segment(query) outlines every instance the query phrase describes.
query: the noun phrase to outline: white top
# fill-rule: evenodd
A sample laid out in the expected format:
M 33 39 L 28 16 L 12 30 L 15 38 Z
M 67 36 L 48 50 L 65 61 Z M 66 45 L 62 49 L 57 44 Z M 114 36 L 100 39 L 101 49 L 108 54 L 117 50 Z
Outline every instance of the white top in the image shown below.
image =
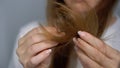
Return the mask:
M 111 26 L 106 29 L 101 38 L 102 40 L 103 38 L 103 41 L 110 45 L 112 47 L 120 51 L 120 30 L 119 32 L 120 28 L 120 19 L 117 15 L 117 19 L 115 23 Z M 18 60 L 18 56 L 16 54 L 16 49 L 18 45 L 18 39 L 22 37 L 28 32 L 34 28 L 38 26 L 39 26 L 38 22 L 33 22 L 29 24 L 24 26 L 25 27 L 21 28 L 16 40 L 16 42 L 14 48 L 12 57 L 9 64 L 8 68 L 23 68 L 23 67 Z M 70 68 L 82 68 L 81 64 L 80 63 L 78 59 L 76 63 L 76 60 L 74 58 L 70 60 L 72 61 L 70 64 Z

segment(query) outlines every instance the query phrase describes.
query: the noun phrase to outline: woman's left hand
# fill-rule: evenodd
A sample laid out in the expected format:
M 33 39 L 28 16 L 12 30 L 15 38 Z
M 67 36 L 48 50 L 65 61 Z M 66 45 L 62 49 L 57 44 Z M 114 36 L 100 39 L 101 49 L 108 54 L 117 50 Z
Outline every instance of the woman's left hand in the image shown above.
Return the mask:
M 76 46 L 75 47 L 76 52 L 84 68 L 120 68 L 120 52 L 116 50 L 109 46 L 101 40 L 88 33 L 83 31 L 79 31 L 78 33 L 80 37 L 81 38 L 73 38 L 73 40 Z

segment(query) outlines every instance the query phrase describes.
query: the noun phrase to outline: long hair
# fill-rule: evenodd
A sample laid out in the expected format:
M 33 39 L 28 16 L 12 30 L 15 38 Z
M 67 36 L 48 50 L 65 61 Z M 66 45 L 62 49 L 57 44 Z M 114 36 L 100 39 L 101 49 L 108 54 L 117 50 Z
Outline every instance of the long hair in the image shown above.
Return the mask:
M 45 35 L 49 38 L 48 39 L 58 42 L 59 42 L 58 46 L 53 49 L 52 60 L 50 66 L 50 68 L 67 68 L 67 66 L 69 62 L 70 56 L 72 52 L 74 47 L 73 45 L 74 45 L 72 41 L 73 36 L 74 37 L 78 37 L 77 32 L 78 31 L 80 30 L 89 32 L 90 33 L 99 38 L 100 38 L 106 26 L 108 17 L 114 6 L 117 1 L 118 0 L 102 0 L 100 4 L 96 6 L 96 8 L 92 9 L 89 7 L 87 8 L 91 10 L 90 11 L 85 13 L 85 15 L 84 16 L 81 12 L 81 14 L 78 14 L 71 9 L 65 5 L 64 0 L 48 0 L 47 7 L 47 25 L 50 26 L 55 27 L 58 31 L 59 32 L 65 32 L 65 36 L 61 37 L 59 37 L 55 36 L 50 33 L 42 26 L 41 26 L 45 33 L 43 34 Z

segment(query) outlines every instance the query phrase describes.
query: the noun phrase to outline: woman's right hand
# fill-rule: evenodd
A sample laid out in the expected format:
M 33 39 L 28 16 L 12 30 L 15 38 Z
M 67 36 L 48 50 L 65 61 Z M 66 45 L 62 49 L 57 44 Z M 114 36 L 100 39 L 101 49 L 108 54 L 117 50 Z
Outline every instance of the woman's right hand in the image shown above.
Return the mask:
M 19 60 L 24 67 L 25 68 L 48 68 L 50 60 L 50 58 L 51 48 L 56 46 L 58 43 L 53 41 L 47 40 L 47 38 L 41 34 L 42 32 L 40 27 L 38 27 L 34 29 L 27 33 L 26 35 L 19 39 L 19 41 L 18 45 L 19 45 L 17 49 L 17 54 L 19 58 Z M 59 34 L 57 33 L 55 28 L 53 27 L 45 27 L 49 32 L 57 35 L 60 36 L 64 35 L 64 33 Z M 44 41 L 45 40 L 47 41 Z

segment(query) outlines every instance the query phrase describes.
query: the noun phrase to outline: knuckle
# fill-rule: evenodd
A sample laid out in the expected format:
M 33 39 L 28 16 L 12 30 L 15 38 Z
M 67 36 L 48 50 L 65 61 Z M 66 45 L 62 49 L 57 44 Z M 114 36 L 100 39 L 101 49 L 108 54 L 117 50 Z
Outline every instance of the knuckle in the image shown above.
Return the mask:
M 100 43 L 99 44 L 103 46 L 106 44 L 101 40 L 99 41 Z
M 116 51 L 116 59 L 115 57 L 116 61 L 120 62 L 120 52 L 118 51 Z
M 24 55 L 24 50 L 20 47 L 19 46 L 16 50 L 16 54 L 18 55 L 19 58 L 23 53 Z
M 21 53 L 21 48 L 20 47 L 16 49 L 16 54 L 19 56 Z
M 33 32 L 38 33 L 42 30 L 41 29 L 40 27 L 37 27 L 33 29 Z
M 105 43 L 100 40 L 99 43 L 98 48 L 101 50 L 105 50 L 106 48 L 106 47 Z
M 23 38 L 20 38 L 18 41 L 18 42 L 19 47 L 22 43 Z
M 102 41 L 98 47 L 100 51 L 106 55 L 109 53 L 108 50 L 108 46 L 105 46 L 107 45 L 103 42 Z
M 95 60 L 99 62 L 100 60 L 101 62 L 100 58 L 96 57 L 100 55 L 99 52 L 95 52 L 95 57 L 94 55 Z
M 103 61 L 103 59 L 101 58 L 99 58 L 100 52 L 96 51 L 95 51 L 93 56 L 91 56 L 91 60 L 92 59 L 98 62 Z
M 29 52 L 31 52 L 35 53 L 36 52 L 36 48 L 33 44 L 29 49 Z
M 40 41 L 40 38 L 38 34 L 31 36 L 30 38 L 33 43 L 36 43 Z
M 29 61 L 29 57 L 25 56 L 26 52 L 25 52 L 19 48 L 17 48 L 16 53 L 17 53 L 19 62 L 26 68 L 28 68 L 28 63 L 30 66 L 28 59 Z

